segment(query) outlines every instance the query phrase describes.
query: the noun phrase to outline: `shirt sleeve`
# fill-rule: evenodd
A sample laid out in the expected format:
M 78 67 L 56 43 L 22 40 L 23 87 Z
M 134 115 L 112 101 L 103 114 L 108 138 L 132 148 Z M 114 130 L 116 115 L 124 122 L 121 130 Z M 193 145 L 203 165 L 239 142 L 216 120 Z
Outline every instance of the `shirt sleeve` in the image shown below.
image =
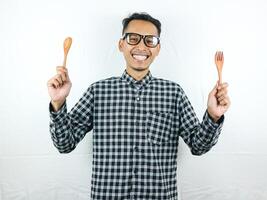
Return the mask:
M 67 106 L 66 101 L 59 111 L 53 112 L 50 102 L 49 108 L 50 114 L 50 129 L 51 137 L 55 147 L 59 150 L 60 153 L 68 153 L 75 149 L 76 146 L 93 127 L 93 111 L 94 99 L 93 88 L 94 87 L 90 86 L 73 108 L 71 110 L 68 114 L 67 111 Z
M 219 122 L 214 122 L 209 115 L 207 111 L 204 114 L 201 124 L 197 117 L 190 102 L 184 92 L 182 90 L 182 95 L 178 106 L 178 110 L 176 118 L 177 127 L 178 127 L 179 136 L 181 136 L 185 142 L 189 147 L 193 155 L 201 155 L 209 151 L 217 142 L 220 134 L 224 119 L 224 115 L 217 121 Z

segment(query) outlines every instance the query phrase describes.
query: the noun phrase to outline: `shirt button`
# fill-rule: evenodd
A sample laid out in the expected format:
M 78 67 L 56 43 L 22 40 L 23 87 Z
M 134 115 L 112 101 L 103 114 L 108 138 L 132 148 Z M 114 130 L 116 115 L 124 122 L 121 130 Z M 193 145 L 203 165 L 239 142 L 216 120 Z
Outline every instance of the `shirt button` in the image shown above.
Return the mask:
M 138 171 L 136 167 L 133 172 L 134 172 L 135 175 Z
M 138 97 L 135 99 L 138 101 L 141 99 Z
M 138 152 L 136 151 L 138 151 L 138 147 L 136 145 L 134 148 L 134 151 Z
M 134 200 L 134 197 L 132 193 L 130 196 L 130 200 Z

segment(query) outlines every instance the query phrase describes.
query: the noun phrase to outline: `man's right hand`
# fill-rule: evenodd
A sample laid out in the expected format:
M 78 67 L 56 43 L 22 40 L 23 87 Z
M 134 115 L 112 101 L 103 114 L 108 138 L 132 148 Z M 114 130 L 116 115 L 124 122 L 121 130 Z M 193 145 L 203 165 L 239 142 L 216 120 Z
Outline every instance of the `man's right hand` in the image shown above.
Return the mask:
M 70 80 L 68 75 L 68 71 L 66 67 L 62 66 L 58 66 L 57 69 L 57 75 L 56 75 L 53 77 L 47 82 L 48 92 L 51 98 L 51 103 L 53 107 L 54 111 L 58 111 L 62 106 L 64 103 L 66 99 L 69 94 L 72 84 Z

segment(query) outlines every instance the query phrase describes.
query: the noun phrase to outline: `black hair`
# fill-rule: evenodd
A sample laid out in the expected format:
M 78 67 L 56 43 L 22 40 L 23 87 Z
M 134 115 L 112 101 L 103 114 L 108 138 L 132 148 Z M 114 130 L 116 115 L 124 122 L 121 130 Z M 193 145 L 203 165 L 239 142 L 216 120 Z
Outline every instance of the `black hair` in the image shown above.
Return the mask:
M 123 35 L 129 23 L 133 20 L 142 20 L 150 22 L 154 25 L 156 26 L 158 34 L 159 37 L 161 33 L 161 22 L 157 19 L 153 18 L 152 16 L 147 13 L 143 12 L 139 13 L 134 13 L 123 19 L 122 23 L 123 27 L 122 33 Z

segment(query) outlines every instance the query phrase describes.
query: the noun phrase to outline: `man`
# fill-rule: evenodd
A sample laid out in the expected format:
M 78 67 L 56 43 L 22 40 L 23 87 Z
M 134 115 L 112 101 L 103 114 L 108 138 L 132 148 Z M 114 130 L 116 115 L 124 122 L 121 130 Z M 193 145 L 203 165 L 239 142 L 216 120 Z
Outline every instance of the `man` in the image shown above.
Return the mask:
M 91 199 L 96 200 L 126 200 L 130 199 L 147 200 L 177 200 L 176 168 L 177 169 L 176 161 L 179 135 L 191 149 L 192 154 L 199 155 L 206 153 L 217 141 L 224 119 L 224 114 L 230 105 L 230 101 L 227 92 L 227 83 L 217 84 L 209 94 L 207 110 L 204 115 L 202 123 L 198 120 L 188 99 L 181 87 L 173 82 L 153 77 L 149 68 L 155 57 L 159 54 L 161 25 L 159 21 L 145 13 L 135 13 L 123 20 L 123 35 L 119 42 L 119 50 L 123 53 L 126 63 L 126 69 L 121 77 L 113 77 L 93 83 L 69 113 L 67 113 L 66 100 L 71 88 L 71 83 L 65 66 L 57 67 L 57 74 L 48 81 L 48 89 L 51 97 L 50 112 L 51 119 L 50 130 L 54 144 L 61 153 L 70 153 L 89 131 L 93 129 L 93 161 Z

